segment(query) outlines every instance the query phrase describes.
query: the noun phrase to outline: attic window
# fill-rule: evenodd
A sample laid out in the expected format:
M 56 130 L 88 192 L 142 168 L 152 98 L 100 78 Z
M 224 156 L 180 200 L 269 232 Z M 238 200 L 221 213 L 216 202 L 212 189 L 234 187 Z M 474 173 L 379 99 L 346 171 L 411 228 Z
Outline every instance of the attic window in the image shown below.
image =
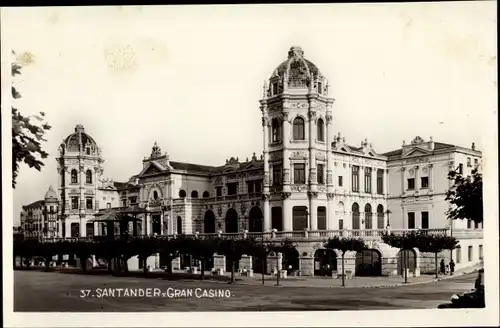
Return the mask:
M 317 87 L 319 95 L 320 94 L 322 93 L 322 83 L 320 82 L 318 82 Z
M 278 83 L 276 82 L 272 84 L 272 95 L 276 95 L 278 92 Z
M 375 155 L 371 152 L 369 152 L 370 157 L 371 156 L 373 156 Z
M 86 154 L 89 155 L 91 154 L 91 150 L 90 147 L 87 147 L 86 150 Z

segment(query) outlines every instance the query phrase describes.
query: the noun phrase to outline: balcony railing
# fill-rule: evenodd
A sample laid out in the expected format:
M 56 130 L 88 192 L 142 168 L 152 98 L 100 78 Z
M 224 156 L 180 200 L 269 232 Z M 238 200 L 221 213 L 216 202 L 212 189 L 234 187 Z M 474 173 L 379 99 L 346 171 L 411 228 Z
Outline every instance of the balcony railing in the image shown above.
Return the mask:
M 361 230 L 323 230 L 309 231 L 305 230 L 301 231 L 282 231 L 262 232 L 214 233 L 193 233 L 186 236 L 196 236 L 201 237 L 206 236 L 236 238 L 254 237 L 256 239 L 276 240 L 277 241 L 287 239 L 298 241 L 303 241 L 307 240 L 316 241 L 322 241 L 335 236 L 342 237 L 349 237 L 360 238 L 366 240 L 380 240 L 384 232 L 388 231 L 384 229 L 365 229 Z M 109 236 L 71 237 L 61 238 L 34 237 L 45 242 L 68 241 L 99 241 L 103 240 L 129 238 L 133 236 L 129 235 L 122 235 L 117 234 Z M 469 229 L 457 230 L 451 233 L 458 239 L 463 239 L 482 238 L 483 234 L 482 229 L 471 230 Z M 450 229 L 426 229 L 420 230 L 434 235 L 450 235 Z M 148 235 L 143 235 L 135 236 L 135 238 L 142 238 L 151 237 L 161 239 L 177 237 L 174 235 L 165 235 L 152 234 Z M 420 231 L 417 229 L 391 229 L 390 232 L 396 234 L 401 234 L 413 231 Z M 25 236 L 28 240 L 30 237 Z

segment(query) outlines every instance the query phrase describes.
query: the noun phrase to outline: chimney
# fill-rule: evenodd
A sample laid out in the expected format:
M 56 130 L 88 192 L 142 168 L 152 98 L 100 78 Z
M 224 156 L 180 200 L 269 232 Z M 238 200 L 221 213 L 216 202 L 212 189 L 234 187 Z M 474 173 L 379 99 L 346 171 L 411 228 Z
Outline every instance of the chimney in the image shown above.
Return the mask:
M 434 150 L 435 146 L 432 135 L 430 138 L 429 144 L 429 148 L 430 150 Z

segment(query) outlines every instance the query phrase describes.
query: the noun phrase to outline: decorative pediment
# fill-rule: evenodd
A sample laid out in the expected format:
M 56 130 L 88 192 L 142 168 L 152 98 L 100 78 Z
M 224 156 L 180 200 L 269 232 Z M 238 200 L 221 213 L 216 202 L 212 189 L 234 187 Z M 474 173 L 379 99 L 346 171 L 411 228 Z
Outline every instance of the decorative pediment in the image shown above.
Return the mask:
M 150 162 L 141 172 L 139 175 L 140 176 L 155 174 L 156 174 L 160 173 L 164 171 L 164 168 L 161 167 L 160 164 L 159 164 L 155 162 Z
M 422 149 L 422 148 L 417 147 L 407 151 L 409 152 L 407 152 L 403 157 L 409 157 L 424 156 L 429 155 L 430 151 L 426 149 Z

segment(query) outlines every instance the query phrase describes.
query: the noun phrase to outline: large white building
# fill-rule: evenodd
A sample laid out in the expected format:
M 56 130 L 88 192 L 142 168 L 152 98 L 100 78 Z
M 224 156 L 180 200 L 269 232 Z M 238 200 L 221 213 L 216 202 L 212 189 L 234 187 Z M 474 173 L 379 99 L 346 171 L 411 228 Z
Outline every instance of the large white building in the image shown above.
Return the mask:
M 155 143 L 149 156 L 143 159 L 143 169 L 132 176 L 129 181 L 119 183 L 103 178 L 102 155 L 98 145 L 80 124 L 61 144 L 58 158 L 59 190 L 59 210 L 58 231 L 60 237 L 80 237 L 110 233 L 109 226 L 95 221 L 96 215 L 110 208 L 133 212 L 138 222 L 131 224 L 129 230 L 139 234 L 224 233 L 263 232 L 298 239 L 298 249 L 293 265 L 299 267 L 304 274 L 315 274 L 319 261 L 315 249 L 322 238 L 342 233 L 370 239 L 372 250 L 357 257 L 352 264 L 357 274 L 393 274 L 397 271 L 393 259 L 397 258 L 397 251 L 376 240 L 381 229 L 453 229 L 463 245 L 482 249 L 482 233 L 466 234 L 467 230 L 482 228 L 463 222 L 448 222 L 446 215 L 449 205 L 444 195 L 451 186 L 447 176 L 449 170 L 459 169 L 463 174 L 470 174 L 471 169 L 480 166 L 481 154 L 473 145 L 470 149 L 423 139 L 418 137 L 400 149 L 379 154 L 366 139 L 355 146 L 345 140 L 334 126 L 335 107 L 326 79 L 315 64 L 305 59 L 302 48 L 292 46 L 286 60 L 278 66 L 264 87 L 260 108 L 262 114 L 263 154 L 242 160 L 231 158 L 222 166 L 210 166 L 172 161 Z M 480 256 L 471 257 L 469 248 L 468 262 L 457 258 L 457 267 L 475 264 Z M 420 256 L 415 253 L 414 272 L 418 272 Z

